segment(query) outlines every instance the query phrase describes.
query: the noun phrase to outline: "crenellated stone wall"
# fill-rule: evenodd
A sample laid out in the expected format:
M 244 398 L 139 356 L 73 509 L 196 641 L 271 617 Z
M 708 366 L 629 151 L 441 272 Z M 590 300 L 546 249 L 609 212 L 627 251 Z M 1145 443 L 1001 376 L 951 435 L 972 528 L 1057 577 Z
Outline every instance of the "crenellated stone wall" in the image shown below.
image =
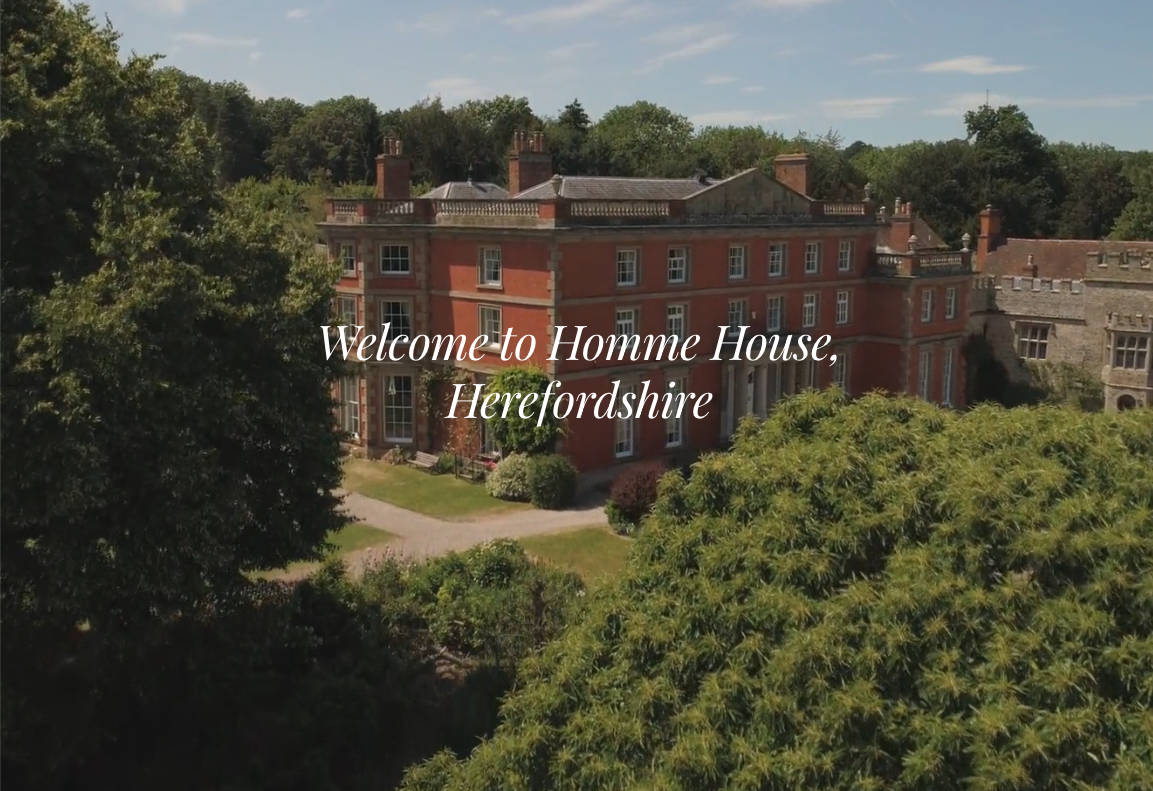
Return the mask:
M 1083 368 L 1102 381 L 1107 409 L 1115 409 L 1120 397 L 1130 395 L 1138 405 L 1153 406 L 1153 375 L 1148 362 L 1144 371 L 1113 369 L 1109 349 L 1111 332 L 1115 331 L 1146 336 L 1153 353 L 1153 250 L 1134 250 L 1091 254 L 1084 280 L 1038 278 L 1005 275 L 1000 277 L 980 276 L 973 279 L 970 300 L 969 332 L 983 335 L 991 342 L 996 354 L 1014 380 L 1027 381 L 1030 375 L 1018 354 L 1018 331 L 1022 325 L 1037 325 L 1047 330 L 1046 362 L 1067 363 Z

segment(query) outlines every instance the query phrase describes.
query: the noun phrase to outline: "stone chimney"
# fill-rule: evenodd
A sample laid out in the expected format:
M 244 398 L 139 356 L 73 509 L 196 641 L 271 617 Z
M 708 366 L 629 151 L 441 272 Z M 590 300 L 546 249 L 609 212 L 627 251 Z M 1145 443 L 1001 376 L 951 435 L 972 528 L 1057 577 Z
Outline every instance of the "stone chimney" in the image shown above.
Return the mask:
M 902 203 L 901 198 L 895 198 L 893 214 L 889 222 L 890 229 L 888 247 L 895 252 L 902 253 L 910 251 L 910 240 L 915 240 L 914 229 L 915 214 L 913 214 L 911 201 Z
M 807 197 L 810 196 L 811 184 L 810 159 L 808 154 L 802 153 L 778 155 L 774 160 L 774 178 L 795 191 Z
M 514 136 L 513 150 L 508 159 L 508 191 L 512 196 L 538 185 L 549 181 L 553 174 L 551 156 L 546 149 L 543 132 L 531 132 L 517 131 Z
M 411 165 L 408 159 L 403 156 L 403 147 L 400 140 L 391 135 L 385 135 L 383 142 L 383 153 L 376 158 L 376 197 L 380 199 L 405 199 L 411 197 Z
M 975 270 L 979 273 L 985 273 L 988 255 L 998 248 L 1003 241 L 1001 230 L 1002 212 L 988 204 L 979 214 L 979 231 L 975 261 Z

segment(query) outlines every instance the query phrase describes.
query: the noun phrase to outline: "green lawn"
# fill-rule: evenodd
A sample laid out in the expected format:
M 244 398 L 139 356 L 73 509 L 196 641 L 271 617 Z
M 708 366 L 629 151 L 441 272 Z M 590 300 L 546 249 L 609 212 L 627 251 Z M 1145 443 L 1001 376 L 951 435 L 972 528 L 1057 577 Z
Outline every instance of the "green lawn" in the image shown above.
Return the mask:
M 344 555 L 356 550 L 389 542 L 397 537 L 386 531 L 361 523 L 356 523 L 348 526 L 334 534 L 328 541 L 336 548 L 331 554 L 336 555 Z
M 348 459 L 345 463 L 344 488 L 413 511 L 433 517 L 447 520 L 462 519 L 530 508 L 527 504 L 512 503 L 494 498 L 488 495 L 483 485 L 460 480 L 451 475 L 434 475 L 426 471 L 406 466 L 398 466 L 360 459 Z
M 612 533 L 605 527 L 595 526 L 558 534 L 527 537 L 520 541 L 526 552 L 539 559 L 576 572 L 591 589 L 598 587 L 622 572 L 632 540 Z
M 393 534 L 362 523 L 356 523 L 348 526 L 330 536 L 329 541 L 333 548 L 326 556 L 330 557 L 342 557 L 357 550 L 389 543 L 397 537 Z M 273 579 L 287 575 L 297 576 L 300 572 L 318 567 L 319 563 L 302 562 L 291 564 L 285 569 L 268 571 L 255 576 L 260 578 Z

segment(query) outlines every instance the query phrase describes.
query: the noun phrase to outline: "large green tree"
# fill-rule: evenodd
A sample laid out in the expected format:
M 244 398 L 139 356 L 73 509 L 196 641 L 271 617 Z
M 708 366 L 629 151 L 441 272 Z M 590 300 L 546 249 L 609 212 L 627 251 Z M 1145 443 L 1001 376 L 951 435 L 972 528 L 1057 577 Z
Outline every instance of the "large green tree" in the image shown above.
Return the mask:
M 590 128 L 588 140 L 590 167 L 595 169 L 596 175 L 670 177 L 686 177 L 692 174 L 684 169 L 693 132 L 693 126 L 686 117 L 647 101 L 638 101 L 633 104 L 614 107 L 607 112 Z
M 732 453 L 703 458 L 688 481 L 671 472 L 620 583 L 595 601 L 583 619 L 521 671 L 519 689 L 504 702 L 502 727 L 462 763 L 445 753 L 409 773 L 407 791 L 666 789 L 901 789 L 915 791 L 991 789 L 1128 789 L 1153 787 L 1153 580 L 1153 411 L 1085 415 L 1055 408 L 1009 410 L 986 406 L 962 416 L 910 398 L 870 396 L 850 404 L 841 394 L 823 391 L 788 400 L 764 425 L 744 424 Z
M 322 355 L 318 327 L 329 317 L 334 273 L 304 242 L 285 236 L 282 216 L 223 197 L 216 187 L 217 147 L 180 97 L 180 86 L 149 57 L 120 58 L 113 29 L 96 25 L 84 6 L 67 7 L 53 0 L 16 0 L 3 5 L 3 77 L 0 119 L 5 159 L 0 234 L 3 333 L 0 378 L 3 459 L 0 510 L 5 718 L 20 715 L 22 697 L 38 691 L 27 674 L 54 672 L 84 625 L 86 644 L 110 646 L 246 585 L 245 572 L 316 556 L 326 533 L 343 523 L 332 491 L 339 482 L 339 447 L 333 428 L 329 387 L 339 370 Z
M 375 158 L 381 151 L 382 132 L 379 111 L 370 100 L 351 96 L 325 100 L 316 103 L 294 122 L 286 135 L 273 141 L 266 159 L 274 174 L 300 180 L 308 180 L 320 173 L 338 183 L 374 183 L 376 172 Z
M 1125 161 L 1122 154 L 1109 146 L 1058 144 L 1052 147 L 1062 174 L 1064 198 L 1059 208 L 1056 237 L 1071 239 L 1102 239 L 1108 235 L 1116 219 L 1135 195 L 1133 185 L 1124 172 Z
M 1003 232 L 1009 236 L 1032 237 L 1050 237 L 1056 230 L 1059 206 L 1064 197 L 1063 184 L 1056 156 L 1023 111 L 1014 104 L 994 108 L 987 105 L 965 114 L 966 129 L 976 155 L 978 172 L 977 205 L 993 205 L 1004 211 Z
M 1136 240 L 1153 241 L 1153 153 L 1145 151 L 1129 155 L 1124 167 L 1135 194 L 1117 218 L 1111 233 L 1111 238 L 1124 241 Z

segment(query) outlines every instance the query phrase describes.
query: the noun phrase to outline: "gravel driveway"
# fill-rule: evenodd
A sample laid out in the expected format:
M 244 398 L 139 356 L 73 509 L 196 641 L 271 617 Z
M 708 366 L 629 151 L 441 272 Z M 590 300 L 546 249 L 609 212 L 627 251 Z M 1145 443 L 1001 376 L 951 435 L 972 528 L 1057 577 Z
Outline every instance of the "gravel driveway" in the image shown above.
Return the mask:
M 357 521 L 393 534 L 398 537 L 385 545 L 354 551 L 345 556 L 346 565 L 354 573 L 388 555 L 417 560 L 467 549 L 489 540 L 504 538 L 515 539 L 535 535 L 561 533 L 585 526 L 607 524 L 602 498 L 589 499 L 568 510 L 558 511 L 528 510 L 488 516 L 469 521 L 445 521 L 417 513 L 353 492 L 339 492 L 343 495 L 345 510 Z M 303 570 L 290 576 L 305 576 L 309 570 Z

